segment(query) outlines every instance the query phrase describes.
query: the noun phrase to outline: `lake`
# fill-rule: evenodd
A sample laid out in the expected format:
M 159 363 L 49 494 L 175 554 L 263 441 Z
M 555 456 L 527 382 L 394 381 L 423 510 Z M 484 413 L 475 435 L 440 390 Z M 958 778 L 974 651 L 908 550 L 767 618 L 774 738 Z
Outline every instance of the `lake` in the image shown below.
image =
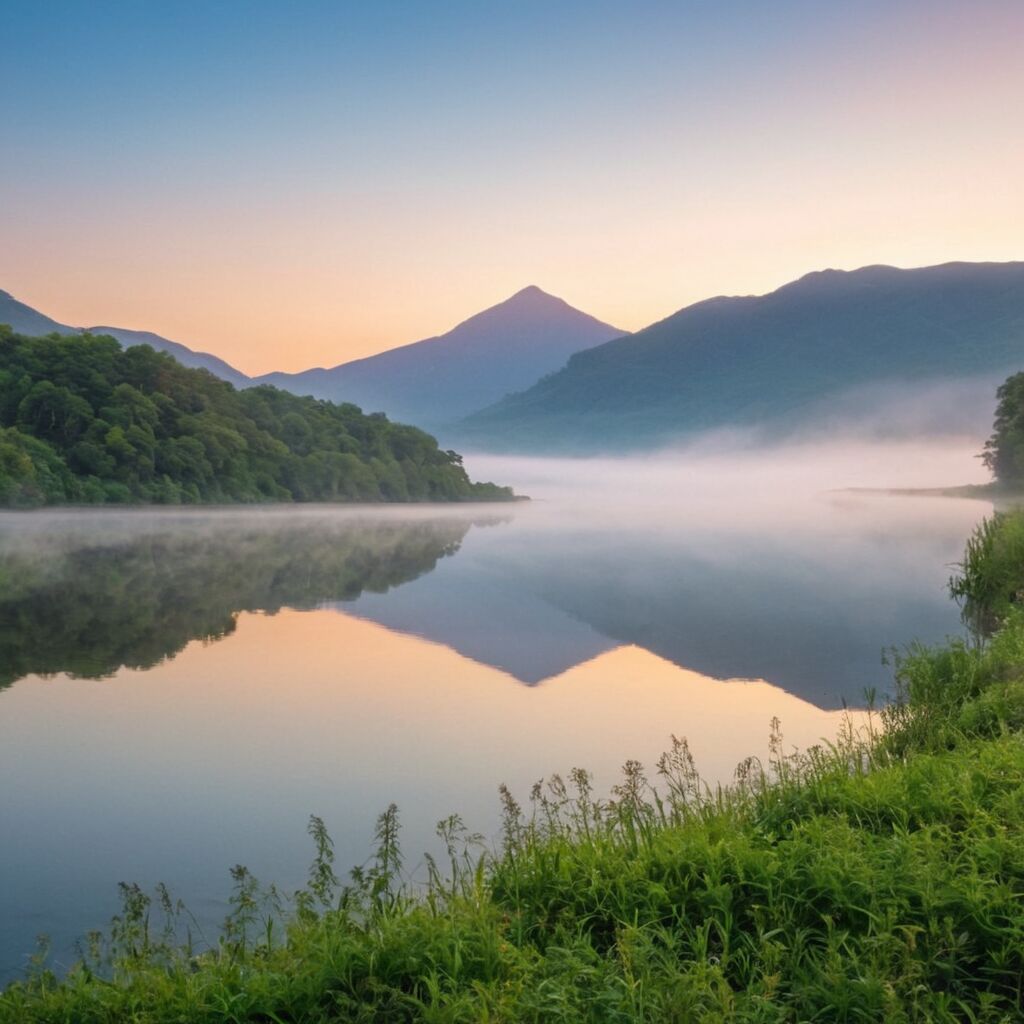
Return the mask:
M 510 483 L 536 500 L 511 506 L 279 507 L 265 509 L 59 510 L 0 516 L 0 984 L 20 974 L 40 932 L 50 935 L 57 969 L 72 961 L 75 941 L 117 911 L 119 881 L 165 882 L 212 935 L 226 910 L 230 867 L 238 863 L 289 891 L 303 884 L 312 849 L 304 829 L 311 813 L 326 820 L 343 868 L 367 860 L 376 816 L 393 800 L 399 808 L 407 867 L 414 878 L 438 820 L 455 811 L 488 838 L 497 835 L 498 785 L 506 782 L 524 805 L 537 778 L 583 765 L 606 791 L 627 758 L 652 766 L 673 735 L 686 736 L 706 780 L 726 783 L 744 756 L 766 754 L 770 721 L 778 716 L 787 745 L 804 747 L 837 734 L 845 706 L 864 708 L 866 691 L 885 692 L 892 679 L 882 654 L 915 639 L 937 641 L 962 629 L 945 584 L 969 531 L 991 508 L 986 502 L 861 492 L 845 487 L 930 486 L 980 479 L 972 446 L 855 444 L 732 453 L 714 445 L 638 461 L 467 459 L 473 474 Z

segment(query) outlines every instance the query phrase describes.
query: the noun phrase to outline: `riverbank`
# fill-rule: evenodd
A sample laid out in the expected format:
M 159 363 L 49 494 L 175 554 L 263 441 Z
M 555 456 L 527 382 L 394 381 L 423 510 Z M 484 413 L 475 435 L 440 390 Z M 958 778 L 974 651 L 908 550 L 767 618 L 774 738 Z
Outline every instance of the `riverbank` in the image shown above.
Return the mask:
M 981 528 L 969 547 L 957 589 L 990 636 L 982 646 L 967 638 L 936 648 L 911 647 L 896 664 L 898 698 L 879 712 L 876 729 L 846 731 L 830 746 L 801 753 L 789 751 L 777 726 L 768 763 L 745 762 L 728 792 L 704 788 L 683 742 L 676 742 L 648 778 L 632 763 L 608 800 L 597 800 L 585 772 L 549 781 L 521 808 L 510 793 L 504 799 L 504 850 L 488 857 L 454 818 L 443 825 L 450 862 L 431 867 L 430 885 L 414 892 L 404 885 L 397 812 L 388 810 L 379 821 L 377 856 L 344 887 L 337 881 L 329 839 L 315 819 L 310 824 L 316 856 L 306 889 L 281 909 L 279 896 L 236 867 L 231 916 L 214 950 L 182 943 L 189 919 L 170 898 L 125 887 L 123 912 L 104 940 L 95 936 L 82 965 L 60 980 L 40 967 L 0 997 L 0 1021 L 152 1021 L 807 1020 L 1005 1021 L 1017 1019 L 1024 968 L 1024 911 L 1016 894 L 1024 888 L 1024 616 L 1016 606 L 1024 569 L 1012 538 L 1024 535 L 1024 520 L 1016 513 Z
M 911 488 L 857 487 L 839 489 L 837 493 L 886 495 L 908 497 L 937 497 L 981 500 L 991 502 L 997 510 L 1007 509 L 1024 504 L 1024 493 L 1017 488 L 1010 488 L 997 482 L 991 482 L 984 484 L 972 484 L 943 487 Z

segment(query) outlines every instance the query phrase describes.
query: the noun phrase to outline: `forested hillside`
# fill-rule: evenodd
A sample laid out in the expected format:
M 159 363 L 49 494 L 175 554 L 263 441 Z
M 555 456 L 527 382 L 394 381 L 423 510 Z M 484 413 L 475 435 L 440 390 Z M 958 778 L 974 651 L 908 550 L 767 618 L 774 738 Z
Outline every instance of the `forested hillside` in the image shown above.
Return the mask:
M 297 397 L 268 386 L 239 391 L 206 371 L 187 368 L 144 344 L 125 349 L 112 337 L 88 335 L 27 338 L 0 324 L 0 505 L 19 506 L 64 503 L 315 501 L 442 501 L 511 499 L 510 489 L 470 482 L 457 453 L 440 450 L 432 437 L 413 427 L 392 423 L 382 415 L 364 415 L 357 406 Z

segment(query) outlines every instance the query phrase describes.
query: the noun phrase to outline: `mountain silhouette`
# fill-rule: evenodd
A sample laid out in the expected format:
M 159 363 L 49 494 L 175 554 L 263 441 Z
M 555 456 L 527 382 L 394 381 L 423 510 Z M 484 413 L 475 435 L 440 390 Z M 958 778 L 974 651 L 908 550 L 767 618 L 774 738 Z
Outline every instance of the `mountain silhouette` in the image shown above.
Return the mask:
M 626 333 L 594 318 L 533 285 L 464 321 L 444 335 L 419 341 L 328 369 L 319 368 L 292 374 L 274 373 L 255 379 L 293 392 L 336 401 L 351 401 L 368 411 L 383 411 L 392 419 L 434 428 L 456 420 L 534 382 L 559 368 L 575 353 Z
M 849 272 L 829 270 L 812 273 L 761 297 L 717 297 L 690 306 L 634 334 L 573 355 L 564 369 L 466 419 L 456 433 L 457 443 L 499 450 L 582 451 L 636 449 L 655 446 L 702 430 L 770 425 L 784 430 L 827 420 L 844 396 L 855 392 L 866 421 L 881 386 L 896 384 L 895 396 L 934 381 L 982 381 L 987 407 L 980 415 L 991 415 L 991 385 L 1024 366 L 1024 262 L 1008 263 L 953 263 L 911 270 L 876 265 Z
M 11 326 L 16 333 L 34 337 L 56 333 L 64 335 L 87 332 L 92 334 L 113 336 L 125 347 L 141 344 L 146 344 L 159 351 L 167 352 L 185 366 L 205 369 L 241 388 L 250 382 L 248 377 L 221 359 L 209 353 L 194 350 L 182 344 L 162 337 L 154 333 L 107 326 L 98 326 L 82 328 L 62 324 L 21 302 L 5 291 L 0 291 L 0 322 Z

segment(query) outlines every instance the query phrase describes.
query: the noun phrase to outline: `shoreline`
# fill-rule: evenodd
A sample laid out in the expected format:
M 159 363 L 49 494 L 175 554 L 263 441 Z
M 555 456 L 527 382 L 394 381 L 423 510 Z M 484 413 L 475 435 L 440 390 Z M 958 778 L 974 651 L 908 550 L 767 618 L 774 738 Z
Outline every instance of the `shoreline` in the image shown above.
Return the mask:
M 998 506 L 1012 506 L 1024 504 L 1024 492 L 1005 489 L 994 483 L 987 484 L 973 484 L 933 487 L 848 487 L 831 489 L 825 493 L 840 494 L 867 494 L 912 497 L 927 497 L 950 498 L 989 501 Z

